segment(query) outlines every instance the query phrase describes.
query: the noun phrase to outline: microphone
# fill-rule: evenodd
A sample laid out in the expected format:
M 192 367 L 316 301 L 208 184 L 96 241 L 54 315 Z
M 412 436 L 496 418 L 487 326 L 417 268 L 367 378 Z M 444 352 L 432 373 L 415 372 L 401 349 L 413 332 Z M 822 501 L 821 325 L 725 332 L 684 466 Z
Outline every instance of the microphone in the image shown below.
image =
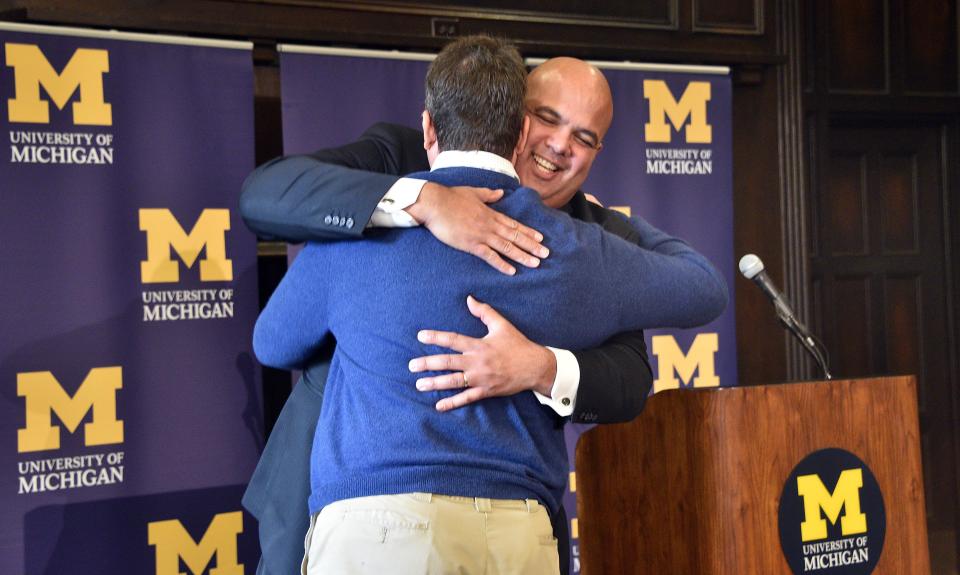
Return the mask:
M 763 291 L 772 302 L 776 310 L 779 319 L 789 329 L 793 330 L 792 325 L 800 324 L 796 319 L 789 305 L 784 299 L 766 273 L 762 260 L 754 254 L 747 254 L 739 260 L 739 269 L 743 276 L 752 281 Z
M 813 337 L 802 323 L 798 321 L 789 305 L 768 276 L 764 270 L 764 265 L 760 258 L 754 254 L 746 254 L 739 260 L 739 271 L 748 279 L 754 282 L 767 296 L 773 304 L 779 320 L 803 345 L 806 350 L 811 354 L 823 371 L 826 379 L 833 379 L 828 369 L 826 359 L 817 346 Z

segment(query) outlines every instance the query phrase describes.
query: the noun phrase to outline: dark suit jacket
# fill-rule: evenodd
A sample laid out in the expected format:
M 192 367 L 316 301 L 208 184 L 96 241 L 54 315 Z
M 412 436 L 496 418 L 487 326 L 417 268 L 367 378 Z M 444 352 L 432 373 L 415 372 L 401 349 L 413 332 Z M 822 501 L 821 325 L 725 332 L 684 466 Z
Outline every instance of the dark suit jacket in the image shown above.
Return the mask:
M 368 129 L 357 142 L 308 155 L 278 158 L 259 167 L 245 181 L 240 201 L 241 214 L 249 228 L 262 238 L 296 242 L 360 237 L 378 202 L 401 175 L 429 169 L 420 131 L 389 124 L 378 124 Z M 262 556 L 257 573 L 280 574 L 296 572 L 303 552 L 299 542 L 307 531 L 306 501 L 309 494 L 310 453 L 301 446 L 311 445 L 319 413 L 331 349 L 315 359 L 293 391 L 275 425 L 243 499 L 244 506 L 259 519 Z M 572 421 L 586 423 L 626 422 L 641 412 L 653 381 L 642 331 L 616 335 L 598 349 L 573 351 L 580 365 L 581 377 Z M 564 209 L 578 219 L 599 224 L 612 233 L 633 241 L 637 233 L 621 218 L 611 216 L 612 212 L 587 201 L 579 191 Z M 569 549 L 566 520 L 562 517 L 553 520 L 560 544 L 561 567 L 566 573 Z

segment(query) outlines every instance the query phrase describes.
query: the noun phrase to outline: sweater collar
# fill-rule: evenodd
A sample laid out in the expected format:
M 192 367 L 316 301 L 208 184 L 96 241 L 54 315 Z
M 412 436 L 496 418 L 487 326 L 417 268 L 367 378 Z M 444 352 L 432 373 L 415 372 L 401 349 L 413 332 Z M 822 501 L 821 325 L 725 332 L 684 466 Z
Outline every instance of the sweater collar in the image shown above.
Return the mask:
M 458 167 L 475 168 L 493 171 L 510 177 L 519 181 L 519 178 L 514 167 L 507 159 L 492 153 L 483 151 L 464 151 L 450 150 L 439 153 L 431 167 L 431 171 L 446 168 Z

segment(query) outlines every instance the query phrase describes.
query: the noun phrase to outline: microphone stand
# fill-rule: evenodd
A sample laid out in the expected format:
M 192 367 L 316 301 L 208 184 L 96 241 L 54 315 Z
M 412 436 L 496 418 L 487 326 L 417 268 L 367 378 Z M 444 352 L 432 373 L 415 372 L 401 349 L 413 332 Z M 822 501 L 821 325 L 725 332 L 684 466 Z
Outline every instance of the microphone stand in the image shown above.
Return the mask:
M 746 254 L 741 258 L 738 266 L 741 273 L 749 280 L 755 283 L 772 302 L 777 316 L 782 325 L 796 337 L 815 360 L 823 372 L 825 380 L 832 379 L 827 363 L 826 351 L 810 334 L 804 325 L 795 318 L 787 303 L 766 275 L 762 261 L 754 254 Z
M 787 311 L 778 305 L 774 305 L 779 320 L 784 327 L 801 342 L 804 348 L 814 359 L 822 371 L 826 380 L 831 380 L 832 376 L 829 371 L 825 354 L 817 344 L 816 340 L 811 336 L 805 326 L 798 321 Z

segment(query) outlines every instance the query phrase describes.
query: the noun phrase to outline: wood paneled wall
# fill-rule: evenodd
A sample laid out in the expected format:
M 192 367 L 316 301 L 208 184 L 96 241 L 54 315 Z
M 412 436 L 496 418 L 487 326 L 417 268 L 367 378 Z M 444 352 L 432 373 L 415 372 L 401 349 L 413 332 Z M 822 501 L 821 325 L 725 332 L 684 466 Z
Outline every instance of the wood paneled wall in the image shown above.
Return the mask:
M 261 39 L 268 41 L 331 43 L 389 47 L 441 47 L 447 35 L 486 32 L 513 39 L 528 55 L 566 53 L 660 61 L 737 62 L 768 62 L 774 59 L 769 10 L 764 9 L 769 0 L 658 0 L 639 2 L 623 0 L 589 3 L 576 0 L 519 0 L 401 1 L 283 0 L 22 0 L 12 2 L 28 20 Z
M 805 103 L 809 144 L 810 270 L 815 324 L 830 351 L 835 374 L 840 376 L 912 373 L 917 375 L 928 526 L 933 573 L 958 573 L 960 510 L 958 499 L 960 458 L 958 364 L 956 265 L 958 184 L 960 85 L 958 78 L 958 18 L 956 0 L 913 3 L 900 0 L 814 0 L 805 5 Z

